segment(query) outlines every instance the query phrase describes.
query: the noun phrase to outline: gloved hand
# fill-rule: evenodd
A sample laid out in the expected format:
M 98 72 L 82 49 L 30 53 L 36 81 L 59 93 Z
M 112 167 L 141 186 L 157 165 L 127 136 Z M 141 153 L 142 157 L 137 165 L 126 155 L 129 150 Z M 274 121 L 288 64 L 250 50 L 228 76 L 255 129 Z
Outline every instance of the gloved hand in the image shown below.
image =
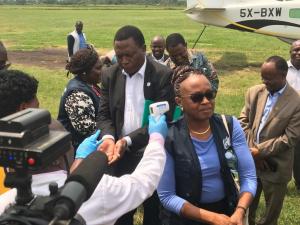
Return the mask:
M 96 130 L 98 131 L 94 133 L 94 134 L 86 138 L 79 146 L 76 151 L 75 159 L 81 158 L 85 158 L 91 153 L 94 151 L 96 151 L 98 147 L 103 141 L 104 140 L 100 140 L 98 141 L 97 139 L 100 133 L 100 130 Z
M 155 117 L 151 115 L 149 115 L 149 122 L 148 131 L 149 135 L 156 132 L 156 133 L 160 133 L 164 138 L 166 138 L 168 131 L 168 129 L 166 121 L 166 116 L 164 115 L 160 116 L 158 121 L 156 121 Z

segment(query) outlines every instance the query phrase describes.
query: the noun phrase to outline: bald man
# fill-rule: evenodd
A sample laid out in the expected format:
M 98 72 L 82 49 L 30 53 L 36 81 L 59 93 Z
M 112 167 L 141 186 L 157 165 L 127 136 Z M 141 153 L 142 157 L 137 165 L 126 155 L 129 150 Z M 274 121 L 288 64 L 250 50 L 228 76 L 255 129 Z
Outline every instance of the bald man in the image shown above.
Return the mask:
M 75 26 L 75 30 L 68 34 L 70 35 L 67 36 L 68 52 L 69 58 L 76 53 L 79 49 L 87 47 L 86 36 L 82 31 L 83 29 L 83 22 L 81 21 L 76 21 Z
M 286 78 L 288 82 L 294 89 L 300 93 L 300 40 L 296 40 L 298 41 L 293 42 L 290 49 L 290 59 L 291 60 L 287 61 L 288 65 L 288 71 L 287 78 Z M 300 140 L 295 149 L 294 156 L 294 163 L 293 174 L 297 190 L 300 192 Z
M 8 61 L 7 51 L 3 43 L 0 40 L 0 71 L 3 70 L 7 69 L 11 64 Z
M 154 60 L 162 64 L 164 64 L 164 63 L 169 57 L 168 55 L 164 53 L 165 49 L 165 40 L 162 36 L 158 35 L 159 36 L 155 36 L 151 41 L 151 43 L 150 45 L 152 53 L 149 54 Z
M 239 118 L 241 125 L 244 130 L 251 153 L 255 161 L 257 173 L 258 182 L 256 195 L 249 209 L 249 225 L 277 225 L 287 190 L 288 183 L 292 177 L 292 167 L 293 155 L 296 145 L 300 138 L 300 98 L 298 94 L 286 81 L 286 77 L 288 70 L 288 64 L 282 57 L 276 56 L 272 56 L 267 59 L 261 67 L 261 76 L 263 84 L 254 86 L 249 89 L 245 97 L 245 105 L 241 113 Z M 261 217 L 259 221 L 255 221 L 259 200 L 262 192 L 264 193 L 265 207 L 265 212 Z

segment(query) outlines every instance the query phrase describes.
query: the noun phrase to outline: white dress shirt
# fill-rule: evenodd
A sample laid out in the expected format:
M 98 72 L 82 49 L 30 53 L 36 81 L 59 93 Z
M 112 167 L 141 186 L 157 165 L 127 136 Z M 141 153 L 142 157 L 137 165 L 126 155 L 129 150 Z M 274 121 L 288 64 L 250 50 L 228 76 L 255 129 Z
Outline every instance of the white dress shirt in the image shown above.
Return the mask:
M 152 57 L 154 61 L 155 61 L 163 65 L 165 65 L 164 62 L 165 62 L 164 57 L 165 59 L 164 54 L 160 59 L 156 59 L 156 58 L 152 53 L 151 55 Z
M 133 173 L 118 178 L 107 175 L 104 175 L 89 200 L 82 205 L 78 212 L 86 221 L 86 225 L 113 225 L 119 217 L 137 207 L 146 199 L 151 196 L 157 187 L 164 168 L 164 166 L 166 159 L 166 154 L 164 148 L 164 139 L 160 134 L 156 133 L 150 135 L 149 143 L 146 148 L 142 159 Z M 7 206 L 10 202 L 8 200 L 14 199 L 17 192 L 13 189 L 0 196 L 1 207 Z M 48 182 L 43 187 L 39 187 L 40 191 L 48 190 Z M 33 178 L 33 188 L 36 184 L 37 180 Z M 49 177 L 45 174 L 39 174 L 46 178 Z
M 124 122 L 122 130 L 122 136 L 126 136 L 133 131 L 141 127 L 144 109 L 145 100 L 144 95 L 144 80 L 146 65 L 146 56 L 144 63 L 138 72 L 131 76 L 129 76 L 123 69 L 122 73 L 125 77 L 126 75 L 125 97 L 124 118 Z M 131 144 L 131 139 L 128 137 L 126 137 L 127 145 L 130 146 Z
M 288 62 L 287 60 L 288 66 L 288 71 L 287 76 L 286 78 L 288 82 L 295 90 L 299 92 L 300 90 L 300 70 L 297 70 L 292 64 L 290 60 Z

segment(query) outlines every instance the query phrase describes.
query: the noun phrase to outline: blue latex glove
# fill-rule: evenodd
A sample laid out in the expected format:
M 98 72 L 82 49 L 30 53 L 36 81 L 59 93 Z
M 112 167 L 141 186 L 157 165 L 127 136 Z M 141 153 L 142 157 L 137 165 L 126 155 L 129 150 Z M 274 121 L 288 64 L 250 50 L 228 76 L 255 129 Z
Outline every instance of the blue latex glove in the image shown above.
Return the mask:
M 159 133 L 165 138 L 166 138 L 168 131 L 168 129 L 166 121 L 166 116 L 164 115 L 160 116 L 158 120 L 156 121 L 155 117 L 154 117 L 151 115 L 149 115 L 149 124 L 148 129 L 149 135 L 153 133 Z
M 85 158 L 91 153 L 97 150 L 98 146 L 103 142 L 103 140 L 99 140 L 99 142 L 97 139 L 100 133 L 100 130 L 97 130 L 97 132 L 90 136 L 85 139 L 79 146 L 76 151 L 76 155 L 75 157 L 76 159 L 81 158 Z

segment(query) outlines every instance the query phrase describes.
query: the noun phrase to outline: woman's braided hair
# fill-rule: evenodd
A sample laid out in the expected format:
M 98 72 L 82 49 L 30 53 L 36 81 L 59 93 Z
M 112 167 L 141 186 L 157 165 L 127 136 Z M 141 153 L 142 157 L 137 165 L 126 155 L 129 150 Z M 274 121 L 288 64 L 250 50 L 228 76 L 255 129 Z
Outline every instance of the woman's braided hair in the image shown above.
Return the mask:
M 175 96 L 178 97 L 180 96 L 180 84 L 186 79 L 190 76 L 193 75 L 204 75 L 198 70 L 197 70 L 190 66 L 179 66 L 174 69 L 172 78 L 171 82 L 174 88 Z
M 94 49 L 93 47 L 89 47 L 87 48 L 81 49 L 74 54 L 71 58 L 71 60 L 67 63 L 66 68 L 67 71 L 68 69 L 68 74 L 71 73 L 75 75 L 84 75 L 88 73 L 92 70 L 93 67 L 99 59 L 99 55 L 98 54 Z

